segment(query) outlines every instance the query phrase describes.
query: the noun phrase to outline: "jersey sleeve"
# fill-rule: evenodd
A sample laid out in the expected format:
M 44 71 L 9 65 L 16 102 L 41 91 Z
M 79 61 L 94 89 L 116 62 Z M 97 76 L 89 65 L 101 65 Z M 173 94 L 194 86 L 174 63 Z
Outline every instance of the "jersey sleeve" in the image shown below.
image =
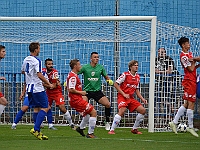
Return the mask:
M 57 79 L 58 81 L 59 79 L 58 71 L 54 71 L 52 75 L 52 83 L 57 83 Z
M 36 63 L 34 68 L 38 74 L 39 71 L 40 72 L 42 72 L 42 62 L 41 61 L 37 59 L 37 63 Z
M 77 82 L 76 77 L 71 77 L 69 80 L 68 86 L 70 86 L 67 88 L 71 89 L 75 89 L 76 83 Z
M 107 73 L 104 67 L 102 65 L 102 74 L 101 72 L 102 76 L 106 77 L 104 76 L 107 76 Z
M 184 56 L 181 57 L 181 62 L 186 69 L 188 66 L 191 66 L 191 64 L 188 59 L 188 57 L 184 55 Z
M 124 82 L 125 81 L 126 75 L 123 73 L 116 81 L 116 83 L 120 84 Z

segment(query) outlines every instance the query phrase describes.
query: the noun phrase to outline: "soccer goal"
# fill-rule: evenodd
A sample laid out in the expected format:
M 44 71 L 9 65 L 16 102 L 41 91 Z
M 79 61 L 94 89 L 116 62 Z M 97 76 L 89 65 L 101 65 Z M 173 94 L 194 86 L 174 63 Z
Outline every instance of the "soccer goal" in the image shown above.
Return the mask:
M 40 57 L 43 61 L 48 58 L 52 58 L 54 62 L 54 66 L 59 72 L 61 82 L 64 82 L 70 69 L 69 64 L 70 59 L 78 58 L 82 64 L 86 64 L 90 62 L 90 53 L 94 51 L 98 52 L 100 57 L 99 63 L 103 65 L 111 79 L 116 80 L 121 73 L 128 70 L 128 62 L 136 59 L 139 63 L 139 73 L 141 77 L 140 86 L 140 90 L 144 98 L 148 99 L 148 105 L 145 105 L 147 113 L 141 127 L 148 128 L 149 132 L 168 130 L 168 122 L 172 120 L 177 110 L 182 103 L 181 98 L 182 91 L 180 82 L 181 83 L 183 72 L 180 65 L 179 58 L 179 53 L 180 49 L 177 43 L 178 38 L 182 36 L 188 36 L 191 40 L 192 49 L 197 56 L 199 48 L 198 42 L 200 30 L 186 27 L 182 27 L 157 21 L 156 16 L 108 16 L 106 17 L 0 17 L 0 44 L 6 45 L 6 58 L 1 63 L 1 75 L 6 77 L 7 80 L 1 83 L 0 89 L 8 100 L 9 103 L 1 117 L 1 123 L 12 123 L 17 113 L 23 104 L 18 98 L 22 90 L 24 79 L 21 73 L 21 65 L 23 60 L 29 53 L 28 47 L 31 42 L 35 41 L 40 42 L 41 48 Z M 174 60 L 176 68 L 180 71 L 178 75 L 168 78 L 169 81 L 155 77 L 155 63 L 156 51 L 159 47 L 163 47 L 167 50 L 167 54 L 171 56 Z M 102 89 L 111 102 L 112 107 L 111 116 L 111 122 L 114 116 L 117 112 L 117 93 L 114 87 L 108 86 L 102 77 Z M 132 127 L 135 121 L 136 113 L 127 111 L 120 124 L 121 127 Z M 104 107 L 96 103 L 91 99 L 90 101 L 98 112 L 97 125 L 103 126 L 105 121 L 104 114 Z M 78 125 L 81 120 L 81 116 L 74 110 L 70 108 L 67 97 L 67 93 L 63 88 L 63 94 L 65 95 L 66 105 L 72 116 L 73 121 Z M 54 124 L 66 124 L 63 116 L 57 108 L 53 107 Z M 33 123 L 32 116 L 32 110 L 28 110 L 20 123 L 28 124 Z M 198 108 L 195 113 L 198 115 Z M 181 121 L 185 121 L 185 116 Z

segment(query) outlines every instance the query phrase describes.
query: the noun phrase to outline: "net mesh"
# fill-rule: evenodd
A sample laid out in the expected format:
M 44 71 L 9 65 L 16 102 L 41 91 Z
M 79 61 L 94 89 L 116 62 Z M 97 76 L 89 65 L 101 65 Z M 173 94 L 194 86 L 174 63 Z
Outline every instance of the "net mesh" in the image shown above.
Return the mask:
M 70 60 L 76 58 L 80 59 L 82 65 L 90 62 L 90 53 L 94 51 L 98 52 L 100 57 L 99 63 L 103 65 L 111 79 L 116 80 L 120 73 L 128 70 L 128 62 L 134 59 L 139 61 L 139 68 L 138 72 L 141 77 L 140 86 L 140 90 L 144 98 L 149 99 L 149 94 L 150 66 L 155 64 L 150 64 L 151 22 L 147 21 L 63 21 L 0 21 L 0 44 L 6 45 L 6 58 L 1 63 L 1 75 L 6 77 L 7 81 L 1 81 L 1 89 L 9 103 L 1 117 L 1 122 L 6 123 L 13 122 L 17 112 L 21 109 L 23 102 L 19 101 L 18 99 L 22 90 L 22 86 L 24 78 L 21 74 L 21 65 L 24 58 L 29 54 L 28 47 L 31 42 L 36 41 L 41 43 L 41 50 L 39 58 L 43 61 L 48 58 L 54 59 L 54 66 L 59 72 L 61 82 L 64 82 L 70 69 L 68 64 Z M 172 77 L 168 77 L 156 78 L 155 82 L 154 105 L 155 105 L 154 124 L 155 131 L 163 131 L 168 130 L 168 122 L 170 122 L 183 102 L 182 95 L 183 90 L 181 85 L 181 81 L 183 77 L 183 70 L 180 64 L 179 58 L 179 54 L 181 50 L 177 42 L 182 35 L 190 38 L 192 51 L 195 56 L 199 56 L 199 47 L 200 29 L 195 29 L 157 21 L 157 48 L 162 47 L 166 48 L 167 53 L 174 61 L 175 66 L 179 73 Z M 102 90 L 111 102 L 112 111 L 111 112 L 111 122 L 113 117 L 117 112 L 117 105 L 116 90 L 112 87 L 107 85 L 102 77 Z M 127 111 L 119 126 L 128 127 L 133 126 L 136 117 L 136 113 Z M 98 114 L 97 125 L 104 125 L 105 118 L 104 115 L 104 107 L 98 104 L 91 99 L 90 101 L 95 107 Z M 76 111 L 70 108 L 66 92 L 63 88 L 63 92 L 66 102 L 66 107 L 70 112 L 75 123 L 80 123 L 81 117 Z M 64 124 L 68 123 L 64 119 L 62 114 L 54 105 L 53 110 L 54 124 Z M 25 114 L 20 123 L 32 123 L 32 111 L 30 110 Z M 197 101 L 195 109 L 195 118 L 199 119 L 199 102 Z M 148 127 L 148 116 L 146 115 L 141 127 Z M 186 122 L 187 117 L 182 117 L 180 121 Z M 147 110 L 148 113 L 148 105 L 143 105 Z

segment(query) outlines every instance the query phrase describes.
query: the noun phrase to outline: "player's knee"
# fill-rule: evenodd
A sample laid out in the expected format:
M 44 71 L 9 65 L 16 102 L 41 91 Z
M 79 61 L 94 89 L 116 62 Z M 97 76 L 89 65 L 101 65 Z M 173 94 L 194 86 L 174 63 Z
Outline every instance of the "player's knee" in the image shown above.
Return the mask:
M 111 106 L 110 102 L 108 102 L 105 106 L 106 108 L 110 108 Z
M 93 117 L 96 117 L 97 115 L 97 111 L 94 109 L 93 109 L 90 114 L 92 118 Z
M 143 115 L 145 115 L 146 111 L 146 109 L 144 108 L 140 110 L 142 111 L 140 113 Z

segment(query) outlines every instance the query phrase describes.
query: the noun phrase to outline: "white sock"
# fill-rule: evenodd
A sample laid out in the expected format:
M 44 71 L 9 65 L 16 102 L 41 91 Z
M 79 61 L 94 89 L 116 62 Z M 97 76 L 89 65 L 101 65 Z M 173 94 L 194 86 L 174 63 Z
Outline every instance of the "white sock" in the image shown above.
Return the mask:
M 49 125 L 49 128 L 53 127 L 53 124 L 51 122 Z
M 18 124 L 13 123 L 12 126 L 16 126 Z
M 0 105 L 0 116 L 1 116 L 6 106 L 1 104 Z
M 110 131 L 113 130 L 113 132 L 118 125 L 120 123 L 121 117 L 120 115 L 116 114 L 113 121 Z
M 189 128 L 193 128 L 193 122 L 194 112 L 193 114 L 194 111 L 190 109 L 187 109 L 188 120 L 188 124 Z
M 86 126 L 86 125 L 89 121 L 90 115 L 88 114 L 84 117 L 83 118 L 80 124 L 80 129 L 84 129 Z
M 141 122 L 142 120 L 143 122 L 144 117 L 145 116 L 139 113 L 136 117 L 135 124 L 134 122 L 133 130 L 138 128 Z
M 178 124 L 178 121 L 181 116 L 185 114 L 184 113 L 186 110 L 187 109 L 183 106 L 181 106 L 178 110 L 177 114 L 176 114 L 174 119 L 173 122 L 173 123 Z
M 89 119 L 89 123 L 88 134 L 90 134 L 94 133 L 94 131 L 96 124 L 96 117 L 90 117 Z
M 64 118 L 69 122 L 69 125 L 72 125 L 73 124 L 72 121 L 70 113 L 68 111 L 64 114 Z

